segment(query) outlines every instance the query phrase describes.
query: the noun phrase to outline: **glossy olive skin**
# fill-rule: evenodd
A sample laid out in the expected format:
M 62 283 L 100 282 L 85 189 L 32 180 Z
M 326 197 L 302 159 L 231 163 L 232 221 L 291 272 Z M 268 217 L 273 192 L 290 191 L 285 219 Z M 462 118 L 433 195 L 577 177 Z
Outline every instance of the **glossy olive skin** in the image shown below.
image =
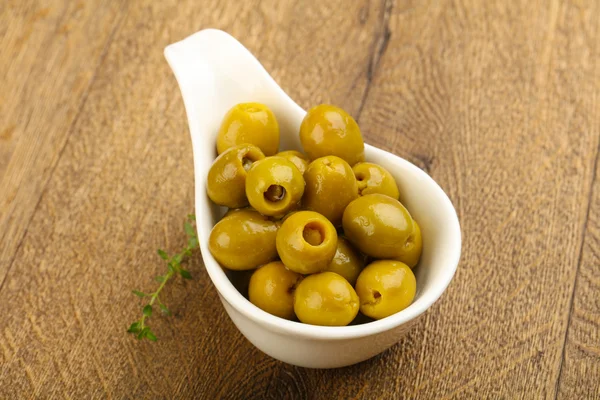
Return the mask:
M 256 268 L 277 258 L 276 239 L 279 224 L 270 220 L 256 211 L 248 209 L 234 212 L 220 220 L 213 228 L 210 234 L 208 247 L 211 253 L 221 266 L 233 270 L 247 270 Z
M 324 271 L 329 265 L 333 259 L 337 248 L 337 233 L 335 227 L 323 216 L 313 211 L 298 211 L 287 217 L 283 222 L 277 234 L 276 241 L 277 252 L 282 261 L 289 270 L 303 274 L 309 274 Z
M 266 156 L 274 155 L 278 150 L 280 138 L 279 125 L 273 113 L 266 105 L 259 103 L 240 103 L 231 108 L 224 117 L 217 136 L 217 151 L 219 155 L 229 148 L 241 144 L 248 143 L 259 147 Z
M 216 158 L 211 167 L 208 173 L 207 183 L 206 187 L 208 196 L 214 203 L 231 208 L 240 208 L 248 205 L 248 201 L 246 196 L 245 185 L 247 174 L 247 170 L 252 163 L 265 158 L 265 156 L 259 148 L 250 144 L 242 144 L 228 149 Z
M 276 156 L 285 158 L 293 163 L 297 167 L 301 174 L 304 174 L 309 165 L 309 161 L 304 154 L 300 152 L 292 150 L 288 150 L 290 151 L 285 151 L 277 153 Z
M 350 203 L 344 212 L 343 219 L 343 225 L 344 233 L 351 243 L 362 252 L 373 257 L 383 259 L 393 259 L 403 254 L 406 243 L 410 239 L 414 229 L 413 221 L 408 211 L 399 201 L 383 194 L 369 194 L 358 198 Z
M 302 202 L 304 208 L 321 213 L 332 222 L 335 226 L 339 226 L 342 221 L 342 216 L 347 205 L 352 201 L 358 197 L 358 186 L 353 172 L 349 164 L 341 158 L 334 156 L 325 156 L 317 159 L 311 162 L 304 175 L 306 183 L 305 195 Z
M 298 318 L 301 322 L 314 325 L 329 326 L 344 326 L 349 324 L 357 315 L 359 308 L 359 299 L 355 291 L 345 278 L 333 272 L 323 272 L 306 277 L 296 288 L 294 304 L 294 310 Z
M 244 208 L 232 208 L 227 210 L 223 216 L 223 218 L 224 218 L 230 215 L 234 214 L 238 212 L 249 211 L 256 211 L 250 207 L 246 207 Z
M 322 104 L 309 109 L 301 124 L 300 131 L 300 139 L 304 150 L 311 160 L 328 155 L 335 155 L 345 160 L 351 165 L 364 161 L 364 144 L 360 128 L 354 119 L 342 109 L 331 105 Z
M 401 254 L 395 258 L 395 259 L 404 263 L 412 269 L 417 265 L 419 261 L 421 256 L 423 243 L 422 238 L 421 231 L 419 226 L 415 220 L 413 220 L 414 229 L 412 234 L 402 250 Z
M 270 216 L 281 216 L 297 207 L 305 189 L 305 182 L 303 177 L 293 163 L 282 157 L 272 156 L 274 157 L 267 157 L 254 163 L 247 173 L 246 184 L 245 189 L 248 200 L 251 206 L 262 214 Z M 278 189 L 274 191 L 270 190 Z
M 327 270 L 338 274 L 345 278 L 351 285 L 355 284 L 357 278 L 364 266 L 364 257 L 355 250 L 347 239 L 342 237 L 338 237 L 337 247 L 335 255 Z
M 416 279 L 411 269 L 405 264 L 399 261 L 387 260 L 379 260 L 370 264 L 362 271 L 357 280 L 356 285 L 356 291 L 360 299 L 360 311 L 367 316 L 376 319 L 381 319 L 396 313 L 408 307 L 412 302 L 416 293 Z
M 250 300 L 254 305 L 271 314 L 286 319 L 294 319 L 294 292 L 296 287 L 302 279 L 302 275 L 291 271 L 285 268 L 284 264 L 279 261 L 275 261 L 258 268 L 253 274 L 250 280 L 248 290 Z
M 399 199 L 399 192 L 397 184 L 392 175 L 384 168 L 376 164 L 367 162 L 355 164 L 352 168 L 356 178 L 360 196 L 364 195 L 377 193 L 387 195 L 395 199 Z

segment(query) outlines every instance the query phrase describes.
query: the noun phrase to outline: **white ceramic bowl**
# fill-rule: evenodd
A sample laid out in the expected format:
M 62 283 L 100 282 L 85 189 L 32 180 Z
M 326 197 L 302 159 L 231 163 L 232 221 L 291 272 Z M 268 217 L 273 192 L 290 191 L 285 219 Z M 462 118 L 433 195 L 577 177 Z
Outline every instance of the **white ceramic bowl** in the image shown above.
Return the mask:
M 341 367 L 360 362 L 376 355 L 398 342 L 408 329 L 442 294 L 450 282 L 458 265 L 461 249 L 461 234 L 458 218 L 450 200 L 433 179 L 413 164 L 388 152 L 366 145 L 366 160 L 378 163 L 390 171 L 398 183 L 402 202 L 421 225 L 424 246 L 420 263 L 416 269 L 417 293 L 413 303 L 403 311 L 381 320 L 360 325 L 341 327 L 326 327 L 303 324 L 278 318 L 263 311 L 252 304 L 238 292 L 208 250 L 209 232 L 222 214 L 222 210 L 210 203 L 205 190 L 207 173 L 216 155 L 215 149 L 216 135 L 222 118 L 228 109 L 239 102 L 260 102 L 269 106 L 277 117 L 281 131 L 281 148 L 301 150 L 298 133 L 305 111 L 289 98 L 247 49 L 227 33 L 209 28 L 165 48 L 165 56 L 177 79 L 185 104 L 193 146 L 195 174 L 197 228 L 200 246 L 206 269 L 219 294 L 225 309 L 236 326 L 248 340 L 265 353 L 279 360 L 302 367 L 321 368 Z

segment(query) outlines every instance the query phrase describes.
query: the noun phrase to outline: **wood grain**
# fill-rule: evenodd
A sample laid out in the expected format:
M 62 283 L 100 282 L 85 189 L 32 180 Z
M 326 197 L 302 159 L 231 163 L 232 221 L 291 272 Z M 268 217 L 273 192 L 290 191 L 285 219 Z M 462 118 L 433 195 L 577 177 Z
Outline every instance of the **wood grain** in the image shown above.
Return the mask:
M 583 250 L 579 264 L 579 271 L 576 282 L 573 302 L 570 317 L 566 345 L 564 349 L 562 366 L 558 386 L 559 399 L 583 398 L 590 399 L 600 399 L 600 183 L 597 179 L 600 168 L 597 161 L 595 179 L 589 215 L 586 226 Z
M 0 244 L 0 288 L 13 261 L 13 256 L 22 239 L 34 211 L 71 132 L 71 127 L 80 114 L 81 108 L 85 102 L 96 71 L 101 64 L 111 40 L 111 34 L 122 18 L 122 5 L 115 1 L 93 2 L 53 0 L 49 1 L 3 1 L 0 5 L 0 58 L 1 62 L 0 89 Z
M 128 3 L 85 2 L 80 12 L 76 3 L 55 1 L 47 13 L 71 9 L 68 45 L 51 36 L 50 21 L 41 33 L 33 28 L 20 52 L 10 50 L 24 33 L 39 4 L 0 5 L 0 42 L 0 65 L 10 66 L 0 82 L 0 279 L 6 274 L 0 292 L 0 398 L 242 398 L 249 399 L 388 398 L 591 398 L 599 393 L 598 255 L 600 184 L 596 183 L 600 120 L 599 42 L 600 4 L 591 2 L 375 1 L 298 2 L 284 1 L 139 1 Z M 226 315 L 197 254 L 190 267 L 195 279 L 168 287 L 166 301 L 175 316 L 151 318 L 159 343 L 137 342 L 123 332 L 142 310 L 130 289 L 152 289 L 152 277 L 163 270 L 155 249 L 178 250 L 185 237 L 181 225 L 193 202 L 192 156 L 183 106 L 176 83 L 161 54 L 164 46 L 208 26 L 227 30 L 253 51 L 284 89 L 304 107 L 325 101 L 340 105 L 356 115 L 368 142 L 410 159 L 434 177 L 452 198 L 462 223 L 464 246 L 459 272 L 443 297 L 397 346 L 365 363 L 337 370 L 308 370 L 279 363 L 258 351 L 241 336 Z M 36 52 L 63 60 L 47 72 Z

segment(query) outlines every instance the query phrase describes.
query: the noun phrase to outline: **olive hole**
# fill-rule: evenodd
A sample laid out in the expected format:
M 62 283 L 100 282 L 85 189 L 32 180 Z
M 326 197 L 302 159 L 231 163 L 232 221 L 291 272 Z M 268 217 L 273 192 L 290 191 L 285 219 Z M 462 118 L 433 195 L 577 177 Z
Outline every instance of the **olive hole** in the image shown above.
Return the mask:
M 245 171 L 248 171 L 252 165 L 253 162 L 254 161 L 246 157 L 245 156 L 242 160 L 242 165 Z
M 290 286 L 287 290 L 287 293 L 292 294 L 294 293 L 296 289 L 300 282 L 301 282 L 302 278 L 298 278 L 293 284 L 294 285 Z
M 308 223 L 304 228 L 303 233 L 303 237 L 305 241 L 309 244 L 313 246 L 317 246 L 323 243 L 324 239 L 324 234 L 322 226 L 316 223 Z
M 265 199 L 271 202 L 278 202 L 282 200 L 285 196 L 286 193 L 285 188 L 279 185 L 270 185 L 266 192 L 264 194 Z
M 364 179 L 366 178 L 362 172 L 357 174 L 356 173 L 356 177 L 357 185 L 359 190 L 359 194 L 362 195 L 363 195 L 363 191 L 368 187 L 368 181 Z
M 405 248 L 411 248 L 414 244 L 414 236 L 412 235 L 410 235 L 407 239 L 405 243 Z
M 379 299 L 381 297 L 381 293 L 376 290 L 375 291 L 374 289 L 373 294 L 374 299 Z

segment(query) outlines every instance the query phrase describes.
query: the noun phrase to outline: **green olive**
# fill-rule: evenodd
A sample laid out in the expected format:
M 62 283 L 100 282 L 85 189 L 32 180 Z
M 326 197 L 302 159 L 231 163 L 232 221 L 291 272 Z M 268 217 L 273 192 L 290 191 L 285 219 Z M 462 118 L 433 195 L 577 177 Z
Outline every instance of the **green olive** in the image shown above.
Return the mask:
M 312 108 L 308 111 L 301 124 L 300 131 L 300 139 L 304 150 L 310 159 L 314 159 L 325 156 L 332 155 L 340 157 L 352 165 L 359 162 L 364 161 L 364 144 L 361 132 L 358 125 L 354 119 L 342 109 L 331 105 L 322 104 Z
M 260 148 L 266 156 L 274 155 L 278 150 L 280 137 L 279 126 L 277 121 L 273 113 L 266 105 L 258 103 L 240 103 L 231 108 L 226 114 L 223 120 L 217 136 L 217 152 L 220 154 L 229 148 L 237 145 L 247 143 L 252 144 Z
M 304 323 L 316 325 L 329 326 L 344 326 L 349 324 L 357 315 L 359 308 L 359 299 L 355 291 L 345 278 L 333 272 L 324 272 L 311 275 L 302 280 L 296 289 L 294 303 L 294 310 L 299 320 Z
M 234 214 L 238 212 L 245 211 L 256 211 L 250 207 L 246 207 L 244 208 L 231 208 L 227 210 L 223 217 L 224 218 L 230 215 Z
M 337 248 L 334 258 L 328 267 L 326 271 L 334 272 L 342 276 L 352 285 L 354 285 L 359 274 L 364 266 L 364 259 L 362 255 L 358 253 L 346 239 L 342 237 L 338 237 Z
M 224 267 L 233 270 L 247 270 L 256 268 L 277 258 L 276 239 L 279 224 L 270 220 L 256 211 L 248 209 L 235 212 L 219 221 L 213 228 L 209 237 L 209 249 L 214 258 Z
M 376 193 L 387 195 L 395 199 L 399 199 L 399 191 L 395 180 L 391 174 L 384 168 L 374 163 L 363 162 L 355 165 L 352 168 L 356 178 L 360 195 L 364 195 Z
M 293 163 L 297 167 L 301 174 L 304 174 L 309 165 L 309 161 L 304 154 L 298 151 L 290 150 L 289 151 L 285 151 L 277 153 L 276 156 L 285 158 Z
M 264 159 L 264 155 L 258 147 L 250 144 L 242 144 L 228 149 L 216 158 L 209 171 L 207 181 L 207 193 L 209 197 L 214 203 L 231 208 L 240 208 L 248 205 L 248 200 L 246 196 L 245 185 L 247 175 L 247 171 L 253 163 L 259 160 Z
M 304 175 L 306 183 L 305 195 L 303 199 L 303 206 L 308 209 L 321 213 L 332 222 L 335 226 L 339 226 L 342 221 L 342 216 L 346 207 L 350 202 L 358 197 L 358 189 L 355 177 L 349 164 L 341 158 L 334 156 L 325 156 L 317 159 L 311 162 Z
M 410 267 L 410 268 L 414 268 L 419 262 L 422 251 L 422 238 L 421 231 L 419 226 L 415 220 L 413 220 L 414 227 L 413 234 L 409 238 L 405 244 L 400 255 L 394 258 L 404 263 Z
M 273 216 L 283 216 L 284 214 L 297 207 L 305 189 L 305 181 L 299 171 L 293 163 L 282 157 L 273 156 L 265 158 L 254 163 L 247 174 L 245 191 L 249 202 L 252 207 L 264 215 Z
M 360 274 L 356 283 L 356 291 L 360 299 L 360 311 L 365 315 L 375 319 L 381 319 L 396 313 L 408 307 L 412 302 L 416 293 L 416 279 L 411 269 L 405 264 L 401 262 L 392 260 L 379 260 L 368 265 Z
M 279 256 L 288 269 L 303 274 L 308 274 L 323 271 L 329 266 L 336 252 L 337 244 L 337 233 L 334 226 L 323 216 L 315 212 L 309 211 L 298 211 L 287 217 L 283 222 L 276 238 L 276 245 Z
M 302 275 L 291 271 L 285 268 L 284 264 L 279 261 L 275 261 L 258 268 L 253 274 L 250 280 L 248 292 L 250 301 L 255 305 L 265 311 L 276 316 L 287 319 L 294 319 L 294 292 L 296 287 L 303 277 Z
M 300 211 L 298 210 L 293 210 L 283 216 L 280 220 L 281 224 L 282 223 L 288 218 L 292 215 Z
M 404 206 L 397 200 L 383 194 L 369 194 L 358 198 L 350 203 L 344 211 L 343 220 L 344 233 L 351 243 L 362 252 L 372 257 L 386 259 L 393 259 L 403 254 L 407 242 L 411 241 L 414 228 L 412 218 Z

